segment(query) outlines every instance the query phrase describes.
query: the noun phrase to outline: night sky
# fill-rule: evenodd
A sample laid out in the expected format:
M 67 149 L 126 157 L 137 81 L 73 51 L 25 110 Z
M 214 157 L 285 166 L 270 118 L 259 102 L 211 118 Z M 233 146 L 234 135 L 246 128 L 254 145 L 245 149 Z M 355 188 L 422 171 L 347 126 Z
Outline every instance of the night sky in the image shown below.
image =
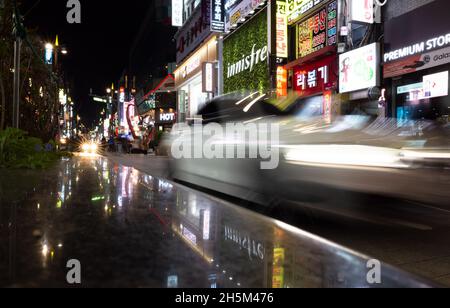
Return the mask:
M 76 102 L 76 108 L 85 123 L 91 125 L 101 109 L 99 105 L 92 102 L 89 98 L 89 91 L 92 87 L 94 94 L 104 95 L 106 88 L 110 87 L 112 82 L 116 82 L 127 65 L 130 47 L 148 10 L 150 1 L 140 0 L 115 1 L 101 0 L 81 0 L 82 24 L 67 24 L 66 15 L 69 10 L 66 6 L 68 0 L 23 0 L 20 11 L 25 17 L 25 25 L 30 29 L 34 29 L 44 39 L 54 43 L 55 35 L 59 35 L 60 45 L 64 45 L 70 54 L 63 57 L 62 68 L 73 81 L 74 87 L 73 96 Z

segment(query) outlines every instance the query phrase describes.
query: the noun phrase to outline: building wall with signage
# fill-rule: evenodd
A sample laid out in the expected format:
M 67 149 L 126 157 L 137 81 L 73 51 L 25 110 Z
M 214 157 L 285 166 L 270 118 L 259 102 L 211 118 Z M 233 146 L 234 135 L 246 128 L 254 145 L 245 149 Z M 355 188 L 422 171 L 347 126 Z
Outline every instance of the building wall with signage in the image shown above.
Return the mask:
M 412 11 L 420 7 L 430 3 L 434 1 L 435 0 L 410 0 L 406 1 L 402 0 L 388 0 L 388 1 L 385 8 L 385 20 L 389 20 L 393 18 L 397 17 Z
M 287 17 L 289 28 L 289 63 L 285 66 L 290 72 L 291 79 L 290 88 L 299 99 L 292 105 L 287 108 L 299 116 L 323 116 L 327 121 L 331 121 L 333 115 L 339 113 L 338 104 L 339 100 L 335 97 L 338 84 L 338 59 L 336 51 L 337 38 L 338 2 L 333 0 L 305 1 L 287 0 Z
M 217 69 L 214 67 L 218 60 L 217 36 L 213 36 L 202 44 L 187 58 L 183 62 L 179 64 L 175 72 L 175 86 L 178 93 L 178 115 L 177 120 L 181 122 L 194 118 L 198 111 L 207 101 L 210 97 L 217 94 Z M 205 64 L 213 63 L 213 72 L 210 71 L 211 65 L 207 66 Z M 207 73 L 202 73 L 205 68 Z
M 296 44 L 297 48 L 296 53 L 296 58 L 299 58 L 307 56 L 328 46 L 334 46 L 337 41 L 337 1 L 332 1 L 327 5 L 322 6 L 317 12 L 303 20 L 296 25 L 296 37 L 297 39 Z
M 386 8 L 386 15 L 394 18 L 386 19 L 384 27 L 385 37 L 383 56 L 383 70 L 384 82 L 387 89 L 388 108 L 389 114 L 398 119 L 398 124 L 402 125 L 409 120 L 424 119 L 437 120 L 443 123 L 449 123 L 450 105 L 449 91 L 450 87 L 450 20 L 447 15 L 450 8 L 450 2 L 446 0 L 422 1 L 412 1 L 406 5 L 403 1 L 390 0 Z M 398 7 L 404 5 L 402 10 Z
M 254 90 L 263 91 L 268 90 L 270 86 L 268 50 L 268 22 L 267 11 L 265 8 L 224 40 L 223 46 L 224 88 L 224 93 L 228 93 L 241 90 Z
M 175 35 L 176 45 L 176 61 L 178 64 L 185 60 L 189 55 L 211 35 L 210 18 L 210 12 L 211 4 L 210 0 L 202 0 L 200 5 L 194 8 L 192 15 L 187 20 Z

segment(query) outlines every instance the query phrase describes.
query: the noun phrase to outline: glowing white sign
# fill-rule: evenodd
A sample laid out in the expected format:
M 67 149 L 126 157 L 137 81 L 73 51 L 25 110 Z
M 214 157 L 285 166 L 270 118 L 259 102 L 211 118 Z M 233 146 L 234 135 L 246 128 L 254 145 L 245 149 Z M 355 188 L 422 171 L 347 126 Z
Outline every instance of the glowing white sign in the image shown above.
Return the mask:
M 340 93 L 346 93 L 369 88 L 377 86 L 379 82 L 379 58 L 378 56 L 379 44 L 375 43 L 340 55 L 339 60 L 339 83 Z
M 429 98 L 446 96 L 448 95 L 449 71 L 445 71 L 440 73 L 429 75 L 423 77 L 424 94 L 424 98 Z
M 374 0 L 351 0 L 349 4 L 350 8 L 350 21 L 371 24 L 375 23 L 374 22 Z
M 180 27 L 183 26 L 183 4 L 184 6 L 183 0 L 172 0 L 172 26 L 176 27 Z
M 164 122 L 173 121 L 175 120 L 175 114 L 173 113 L 161 113 L 160 116 L 160 121 Z

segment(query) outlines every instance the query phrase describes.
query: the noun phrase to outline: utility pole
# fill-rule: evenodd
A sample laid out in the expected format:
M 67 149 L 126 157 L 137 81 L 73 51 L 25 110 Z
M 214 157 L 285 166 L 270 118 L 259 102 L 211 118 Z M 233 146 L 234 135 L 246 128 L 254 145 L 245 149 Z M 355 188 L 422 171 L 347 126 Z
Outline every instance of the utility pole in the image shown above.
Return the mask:
M 16 36 L 14 47 L 14 72 L 13 89 L 14 87 L 13 96 L 13 128 L 19 128 L 20 114 L 20 78 L 21 48 L 21 44 L 22 44 L 20 36 Z
M 273 92 L 277 87 L 277 78 L 276 74 L 277 68 L 277 56 L 276 33 L 276 24 L 277 0 L 269 0 L 268 5 L 268 35 L 269 57 L 268 62 L 270 78 L 270 90 Z
M 24 31 L 20 14 L 19 14 L 16 2 L 14 2 L 14 11 L 13 16 L 14 24 L 13 35 L 15 36 L 14 51 L 14 68 L 13 91 L 13 117 L 12 124 L 13 128 L 19 128 L 20 124 L 20 78 L 21 56 L 21 51 L 22 39 L 24 36 Z

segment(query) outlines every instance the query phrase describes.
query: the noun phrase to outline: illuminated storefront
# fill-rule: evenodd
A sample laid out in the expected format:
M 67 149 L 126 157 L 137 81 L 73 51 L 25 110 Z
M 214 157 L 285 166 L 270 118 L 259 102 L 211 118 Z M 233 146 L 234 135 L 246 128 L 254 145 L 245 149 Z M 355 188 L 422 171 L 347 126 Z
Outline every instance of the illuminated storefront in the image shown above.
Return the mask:
M 437 120 L 444 124 L 449 123 L 450 107 L 449 87 L 450 57 L 450 24 L 447 13 L 450 9 L 450 3 L 446 0 L 437 0 L 412 11 L 387 21 L 385 25 L 384 71 L 383 73 L 387 90 L 388 110 L 389 114 L 399 119 L 399 126 L 411 120 L 424 119 Z
M 289 48 L 290 52 L 289 61 L 285 66 L 291 79 L 291 89 L 299 98 L 290 108 L 300 117 L 324 117 L 327 121 L 331 121 L 332 117 L 340 113 L 339 107 L 338 82 L 338 59 L 337 55 L 338 27 L 338 1 L 293 1 L 287 0 L 287 18 L 289 26 Z
M 155 127 L 159 131 L 169 131 L 176 122 L 177 116 L 176 103 L 177 97 L 175 89 L 175 78 L 170 74 L 165 78 L 153 89 L 143 97 L 137 107 L 137 110 L 141 119 L 140 124 L 142 131 Z
M 218 59 L 217 48 L 217 37 L 214 35 L 202 45 L 180 64 L 175 72 L 175 85 L 178 96 L 178 121 L 182 122 L 194 120 L 200 108 L 210 99 L 218 93 L 217 84 L 216 64 Z

